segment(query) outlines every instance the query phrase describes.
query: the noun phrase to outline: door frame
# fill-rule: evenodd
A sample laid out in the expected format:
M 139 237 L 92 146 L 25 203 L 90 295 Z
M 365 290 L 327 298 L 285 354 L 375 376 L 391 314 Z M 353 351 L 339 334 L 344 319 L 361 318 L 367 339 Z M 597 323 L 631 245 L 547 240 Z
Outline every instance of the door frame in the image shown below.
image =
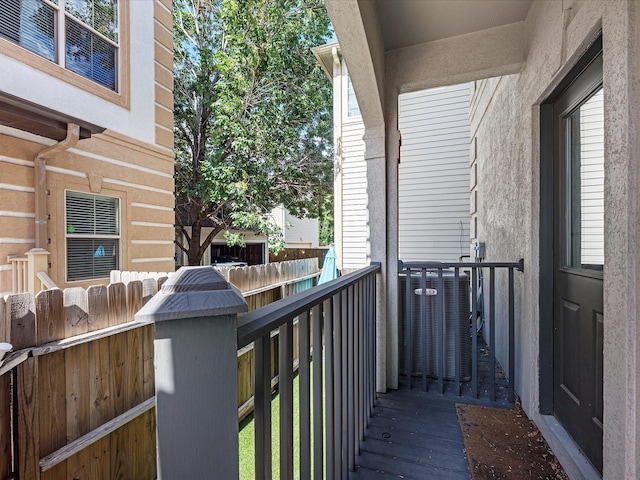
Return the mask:
M 540 168 L 539 267 L 539 369 L 539 410 L 542 415 L 554 415 L 554 361 L 554 243 L 553 238 L 554 228 L 554 185 L 555 181 L 554 164 L 555 151 L 554 138 L 553 104 L 566 88 L 574 82 L 578 77 L 602 51 L 602 33 L 594 42 L 544 102 L 540 106 Z

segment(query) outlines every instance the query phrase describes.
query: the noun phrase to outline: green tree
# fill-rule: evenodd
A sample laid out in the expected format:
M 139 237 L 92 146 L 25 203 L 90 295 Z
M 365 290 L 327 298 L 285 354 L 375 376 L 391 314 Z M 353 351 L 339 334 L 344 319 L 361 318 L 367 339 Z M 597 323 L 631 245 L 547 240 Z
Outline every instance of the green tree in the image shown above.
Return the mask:
M 274 206 L 282 204 L 295 216 L 318 217 L 333 184 L 331 141 L 331 89 L 310 49 L 326 41 L 331 31 L 330 22 L 321 0 L 174 0 L 174 69 L 176 222 L 186 240 L 186 246 L 179 245 L 187 255 L 190 266 L 199 264 L 204 253 L 217 233 L 224 232 L 229 244 L 242 244 L 242 238 L 230 233 L 230 228 L 251 229 L 268 236 L 272 245 L 277 245 L 282 233 L 269 221 L 268 213 Z M 209 234 L 203 235 L 203 227 L 213 227 Z

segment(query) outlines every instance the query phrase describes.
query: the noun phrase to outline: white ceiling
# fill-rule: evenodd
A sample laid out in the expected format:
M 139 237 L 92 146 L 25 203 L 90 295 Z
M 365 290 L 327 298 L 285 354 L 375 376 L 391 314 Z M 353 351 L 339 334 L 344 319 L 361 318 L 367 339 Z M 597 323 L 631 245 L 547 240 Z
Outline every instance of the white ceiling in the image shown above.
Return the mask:
M 525 19 L 533 0 L 376 0 L 379 17 L 386 51 L 461 35 L 521 21 Z

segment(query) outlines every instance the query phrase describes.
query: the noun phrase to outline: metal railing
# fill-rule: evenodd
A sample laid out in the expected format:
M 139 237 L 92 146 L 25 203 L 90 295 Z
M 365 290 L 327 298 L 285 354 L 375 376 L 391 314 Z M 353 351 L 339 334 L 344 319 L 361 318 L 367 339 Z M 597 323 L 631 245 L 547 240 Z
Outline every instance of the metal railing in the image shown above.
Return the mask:
M 278 351 L 280 410 L 280 479 L 292 479 L 294 475 L 293 418 L 294 389 L 293 322 L 297 318 L 299 327 L 299 363 L 298 374 L 299 386 L 300 478 L 312 478 L 344 479 L 355 466 L 355 461 L 374 403 L 376 387 L 375 316 L 376 274 L 380 272 L 380 265 L 372 265 L 324 284 L 248 313 L 238 320 L 237 337 L 239 350 L 254 342 L 255 354 L 255 454 L 256 478 L 267 479 L 272 478 L 271 359 L 271 332 L 277 329 L 279 334 Z
M 510 377 L 508 385 L 508 401 L 514 402 L 514 270 L 524 271 L 524 263 L 522 259 L 517 262 L 448 263 L 436 262 L 399 262 L 398 272 L 405 285 L 404 291 L 400 292 L 404 315 L 401 322 L 403 332 L 405 377 L 407 386 L 411 389 L 412 377 L 422 376 L 422 387 L 426 390 L 430 382 L 429 377 L 436 379 L 439 392 L 444 393 L 444 379 L 453 380 L 456 395 L 461 396 L 461 381 L 470 380 L 473 398 L 478 398 L 478 333 L 481 322 L 488 321 L 486 342 L 489 348 L 489 396 L 491 401 L 496 401 L 496 270 L 506 270 L 508 275 L 508 370 Z M 488 293 L 488 308 L 483 308 L 484 296 Z M 465 345 L 470 345 L 470 350 L 465 357 Z M 481 285 L 485 281 L 488 270 L 488 285 Z

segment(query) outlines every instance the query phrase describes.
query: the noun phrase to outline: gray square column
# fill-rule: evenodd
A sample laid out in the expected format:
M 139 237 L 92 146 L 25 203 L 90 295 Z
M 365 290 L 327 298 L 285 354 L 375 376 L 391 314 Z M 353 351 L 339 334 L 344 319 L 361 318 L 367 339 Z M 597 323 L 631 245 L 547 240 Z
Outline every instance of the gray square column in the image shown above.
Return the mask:
M 168 480 L 179 479 L 238 478 L 237 353 L 237 336 L 236 327 L 237 313 L 247 311 L 247 305 L 239 291 L 229 283 L 212 267 L 182 267 L 168 280 L 157 295 L 135 315 L 135 321 L 151 321 L 155 322 L 154 355 L 156 399 L 158 478 Z

